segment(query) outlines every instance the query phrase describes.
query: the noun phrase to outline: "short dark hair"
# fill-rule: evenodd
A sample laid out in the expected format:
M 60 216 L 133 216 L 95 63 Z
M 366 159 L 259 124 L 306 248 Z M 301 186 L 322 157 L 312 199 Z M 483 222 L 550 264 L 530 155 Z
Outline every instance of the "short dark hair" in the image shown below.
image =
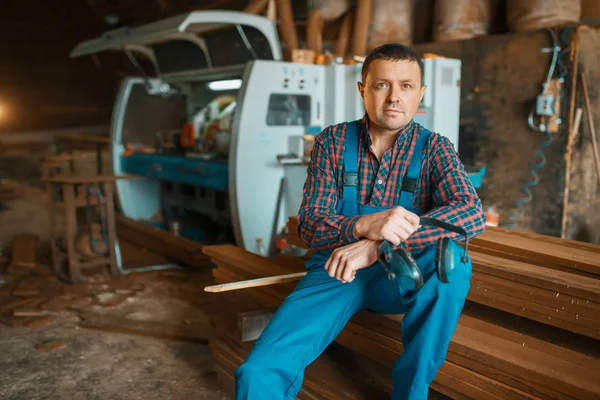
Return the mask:
M 361 74 L 362 74 L 363 85 L 364 84 L 369 71 L 370 65 L 372 62 L 378 59 L 395 61 L 404 60 L 417 62 L 420 70 L 421 80 L 421 86 L 424 86 L 424 69 L 422 60 L 410 47 L 396 43 L 387 43 L 379 46 L 371 50 L 366 57 L 363 63 Z

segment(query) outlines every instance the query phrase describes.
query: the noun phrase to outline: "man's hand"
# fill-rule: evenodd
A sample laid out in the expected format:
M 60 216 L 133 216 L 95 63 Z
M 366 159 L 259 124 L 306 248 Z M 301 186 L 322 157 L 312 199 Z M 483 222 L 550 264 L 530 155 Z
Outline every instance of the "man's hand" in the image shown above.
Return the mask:
M 335 249 L 330 257 L 325 264 L 324 268 L 327 270 L 329 275 L 345 283 L 353 281 L 357 270 L 371 265 L 377 261 L 377 251 L 381 242 L 365 239 L 354 243 Z
M 385 211 L 372 214 L 363 215 L 357 222 L 354 229 L 354 235 L 359 238 L 365 238 L 376 241 L 386 240 L 395 246 L 408 239 L 420 226 L 419 217 L 415 214 L 407 210 L 402 207 L 398 206 Z

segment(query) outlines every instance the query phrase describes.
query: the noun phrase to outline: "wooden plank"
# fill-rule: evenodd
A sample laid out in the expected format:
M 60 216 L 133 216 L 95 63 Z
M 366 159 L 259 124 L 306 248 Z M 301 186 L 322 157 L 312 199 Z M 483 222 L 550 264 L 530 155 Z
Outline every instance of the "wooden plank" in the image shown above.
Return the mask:
M 478 272 L 482 272 L 510 280 L 530 284 L 530 285 L 554 291 L 560 294 L 567 294 L 596 302 L 600 302 L 600 286 L 597 279 L 590 278 L 534 266 L 524 263 L 479 253 L 470 252 L 470 256 L 473 264 L 473 271 Z
M 583 354 L 558 345 L 552 344 L 545 340 L 541 340 L 526 334 L 509 329 L 500 325 L 480 320 L 463 313 L 460 318 L 459 322 L 461 326 L 465 326 L 485 333 L 493 332 L 494 336 L 500 337 L 527 348 L 535 349 L 535 350 L 546 353 L 560 359 L 567 361 L 576 365 L 585 365 L 590 361 L 590 357 Z
M 13 296 L 25 297 L 29 297 L 36 296 L 40 293 L 40 287 L 43 282 L 43 278 L 35 276 L 29 276 L 23 278 L 19 283 L 12 291 Z
M 62 173 L 54 176 L 50 176 L 45 180 L 52 183 L 71 184 L 100 183 L 107 183 L 114 182 L 118 180 L 131 180 L 142 179 L 142 177 L 130 175 L 125 176 L 111 175 L 106 174 L 104 175 L 82 175 L 74 173 Z
M 502 235 L 505 235 L 509 237 L 520 237 L 538 241 L 543 243 L 572 248 L 585 250 L 595 252 L 600 252 L 600 244 L 596 244 L 582 241 L 565 239 L 553 236 L 524 231 L 498 227 L 486 227 L 485 231 L 477 238 L 487 238 L 490 234 L 494 237 L 498 237 Z
M 28 328 L 36 328 L 44 326 L 46 326 L 52 323 L 56 318 L 57 317 L 49 315 L 44 317 L 33 319 L 35 320 L 30 321 L 25 324 Z
M 260 310 L 247 311 L 238 314 L 238 320 L 237 329 L 240 333 L 240 338 L 242 342 L 252 341 L 258 339 L 271 319 L 274 313 L 274 309 L 258 309 Z
M 538 266 L 549 269 L 561 271 L 578 275 L 584 276 L 595 279 L 599 279 L 597 275 L 587 272 L 567 267 L 554 263 L 537 259 L 531 259 L 524 255 L 517 253 L 513 253 L 487 248 L 487 247 L 469 243 L 469 253 L 477 253 L 490 255 L 505 259 L 519 261 L 534 266 Z
M 13 309 L 13 316 L 18 317 L 40 317 L 46 315 L 47 313 L 41 310 L 26 308 L 20 308 L 18 309 Z
M 150 321 L 140 321 L 106 315 L 104 315 L 83 311 L 80 315 L 84 320 L 78 325 L 82 328 L 114 333 L 128 334 L 155 337 L 164 339 L 178 340 L 199 343 L 207 343 L 210 335 L 210 329 L 208 325 L 198 326 L 192 326 L 183 324 L 179 325 Z
M 545 261 L 580 270 L 591 273 L 596 275 L 600 275 L 600 251 L 574 247 L 561 246 L 554 243 L 551 245 L 542 241 L 534 239 L 530 239 L 522 236 L 503 234 L 493 231 L 486 231 L 471 242 L 471 243 L 481 246 L 509 253 L 522 255 L 528 258 Z
M 156 228 L 145 223 L 131 220 L 120 214 L 115 214 L 115 220 L 118 237 L 123 237 L 129 242 L 163 256 L 189 266 L 200 267 L 208 267 L 212 266 L 209 258 L 202 251 L 204 245 L 181 236 L 175 236 L 169 232 Z
M 576 324 L 551 316 L 549 312 L 539 312 L 535 310 L 536 304 L 518 299 L 514 300 L 499 293 L 488 291 L 486 295 L 475 292 L 470 292 L 468 296 L 469 300 L 498 309 L 536 321 L 582 335 L 594 338 L 600 338 L 600 330 Z
M 65 346 L 66 345 L 66 341 L 62 340 L 52 340 L 50 341 L 38 344 L 34 347 L 39 351 L 44 352 L 50 352 L 56 350 Z
M 22 234 L 14 236 L 13 240 L 11 259 L 11 265 L 18 267 L 35 268 L 36 264 L 37 254 L 38 236 L 29 234 Z
M 515 297 L 550 306 L 576 314 L 584 315 L 592 319 L 600 319 L 600 303 L 595 302 L 577 297 L 567 295 L 515 281 L 511 281 L 481 272 L 474 272 L 471 281 L 471 287 L 481 286 L 512 295 Z
M 553 308 L 555 313 L 559 313 L 564 312 L 569 314 L 569 320 L 578 316 L 590 319 L 594 321 L 600 322 L 600 304 L 568 295 L 561 295 L 555 292 L 539 288 L 513 281 L 507 281 L 497 277 L 477 272 L 473 274 L 471 282 L 471 291 L 489 290 L 511 296 L 515 298 L 531 302 L 537 305 Z

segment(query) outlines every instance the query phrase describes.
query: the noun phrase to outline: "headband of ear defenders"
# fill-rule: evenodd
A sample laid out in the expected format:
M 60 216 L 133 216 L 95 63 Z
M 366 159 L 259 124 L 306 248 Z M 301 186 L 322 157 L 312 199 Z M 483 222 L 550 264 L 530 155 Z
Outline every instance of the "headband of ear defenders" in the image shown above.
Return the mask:
M 421 225 L 426 225 L 435 226 L 458 234 L 464 236 L 465 240 L 465 245 L 463 259 L 466 259 L 466 255 L 468 248 L 468 237 L 466 231 L 462 227 L 451 224 L 434 218 L 428 217 L 420 217 L 420 221 Z
M 466 231 L 462 227 L 451 224 L 434 218 L 428 217 L 420 217 L 420 221 L 421 225 L 425 225 L 434 226 L 456 233 L 465 237 L 465 245 L 463 259 L 466 259 L 466 254 L 468 250 L 468 237 Z M 380 245 L 379 252 L 380 254 L 384 252 L 384 248 L 392 245 L 385 241 Z

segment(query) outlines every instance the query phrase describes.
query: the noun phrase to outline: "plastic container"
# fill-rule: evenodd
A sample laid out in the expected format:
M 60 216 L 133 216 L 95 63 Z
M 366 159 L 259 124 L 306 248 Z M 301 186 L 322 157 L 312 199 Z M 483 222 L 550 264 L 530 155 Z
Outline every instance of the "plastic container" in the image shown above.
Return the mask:
M 521 32 L 534 31 L 552 27 L 557 27 L 577 23 L 580 18 L 581 12 L 581 0 L 507 0 L 507 19 L 508 27 L 511 32 Z
M 493 0 L 437 0 L 435 4 L 435 8 L 433 30 L 433 41 L 447 41 L 464 40 L 488 34 L 490 31 L 490 25 L 492 18 L 492 12 Z
M 368 41 L 368 48 L 372 49 L 380 45 L 387 43 L 399 43 L 407 45 L 412 44 L 413 21 L 413 0 L 396 0 L 392 1 L 384 0 L 373 0 L 373 12 Z

